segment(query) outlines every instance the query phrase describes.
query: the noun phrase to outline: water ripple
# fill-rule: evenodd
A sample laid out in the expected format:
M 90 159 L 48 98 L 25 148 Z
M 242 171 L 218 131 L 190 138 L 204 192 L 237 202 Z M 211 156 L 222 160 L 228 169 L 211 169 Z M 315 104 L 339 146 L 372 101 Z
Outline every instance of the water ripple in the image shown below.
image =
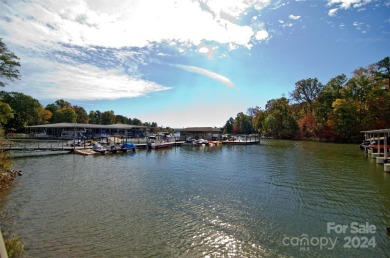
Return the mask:
M 129 154 L 86 157 L 74 155 L 17 159 L 16 168 L 25 172 L 11 192 L 0 199 L 0 226 L 5 233 L 16 232 L 26 244 L 27 255 L 33 257 L 237 257 L 345 256 L 345 250 L 340 247 L 330 253 L 314 249 L 309 252 L 301 252 L 296 248 L 282 245 L 282 238 L 309 234 L 313 236 L 326 236 L 326 222 L 330 221 L 345 224 L 355 221 L 363 223 L 367 221 L 381 228 L 390 223 L 390 179 L 374 164 L 365 159 L 355 146 L 302 142 L 278 141 L 267 141 L 259 146 L 230 146 L 197 148 L 191 146 L 160 151 L 141 151 Z M 387 247 L 389 243 L 385 234 L 379 232 L 376 237 L 379 247 L 363 254 L 381 256 L 390 255 Z M 348 255 L 357 255 L 353 249 Z

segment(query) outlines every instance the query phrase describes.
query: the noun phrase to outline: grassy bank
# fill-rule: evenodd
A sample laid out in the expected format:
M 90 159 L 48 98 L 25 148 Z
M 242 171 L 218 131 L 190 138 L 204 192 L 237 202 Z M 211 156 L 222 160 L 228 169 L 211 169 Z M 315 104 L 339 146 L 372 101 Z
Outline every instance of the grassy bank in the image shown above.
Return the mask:
M 13 170 L 12 168 L 13 162 L 11 158 L 10 157 L 8 152 L 0 151 L 0 191 L 9 187 L 14 179 L 19 175 L 21 175 L 21 172 Z

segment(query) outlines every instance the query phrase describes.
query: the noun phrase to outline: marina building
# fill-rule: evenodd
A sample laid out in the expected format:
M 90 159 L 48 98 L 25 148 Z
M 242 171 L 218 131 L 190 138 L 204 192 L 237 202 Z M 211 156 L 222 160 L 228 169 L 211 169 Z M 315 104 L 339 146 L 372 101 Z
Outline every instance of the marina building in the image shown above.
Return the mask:
M 31 135 L 35 138 L 51 138 L 68 139 L 84 137 L 89 138 L 102 138 L 110 136 L 125 137 L 141 137 L 145 136 L 147 128 L 146 126 L 131 125 L 125 124 L 114 124 L 108 125 L 94 124 L 72 123 L 57 123 L 53 124 L 49 124 L 29 126 L 26 127 L 26 133 Z
M 177 130 L 180 132 L 180 138 L 184 138 L 185 139 L 190 138 L 195 139 L 216 140 L 221 140 L 222 136 L 222 129 L 220 128 L 206 127 L 190 127 L 186 128 Z

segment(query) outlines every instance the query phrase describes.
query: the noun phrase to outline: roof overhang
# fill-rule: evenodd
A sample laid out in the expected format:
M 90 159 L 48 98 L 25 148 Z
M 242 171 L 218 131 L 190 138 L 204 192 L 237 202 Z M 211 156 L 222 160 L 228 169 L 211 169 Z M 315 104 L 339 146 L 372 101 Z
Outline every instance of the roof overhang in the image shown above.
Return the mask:
M 49 124 L 39 125 L 27 126 L 26 128 L 34 129 L 45 128 L 71 128 L 100 129 L 125 129 L 144 128 L 148 128 L 145 126 L 132 125 L 124 124 L 115 124 L 109 125 L 93 124 L 73 123 L 56 123 L 54 124 Z
M 361 133 L 374 133 L 383 134 L 390 133 L 390 128 L 386 129 L 381 129 L 375 130 L 361 131 Z

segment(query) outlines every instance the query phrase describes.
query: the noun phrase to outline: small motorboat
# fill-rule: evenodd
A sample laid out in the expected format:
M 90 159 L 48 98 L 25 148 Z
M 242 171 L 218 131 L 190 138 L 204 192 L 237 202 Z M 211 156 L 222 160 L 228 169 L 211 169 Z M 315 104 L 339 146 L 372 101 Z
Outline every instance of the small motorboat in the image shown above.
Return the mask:
M 129 142 L 125 142 L 122 146 L 121 149 L 123 152 L 127 152 L 129 150 L 133 151 L 134 153 L 136 149 L 136 147 L 133 143 Z
M 208 140 L 204 139 L 196 139 L 198 140 L 193 140 L 193 144 L 194 146 L 203 145 L 209 145 L 209 144 Z
M 147 142 L 147 147 L 150 149 L 158 149 L 167 148 L 171 148 L 174 143 L 175 142 L 168 142 L 159 140 L 156 136 L 149 136 Z
M 365 151 L 370 147 L 371 141 L 369 140 L 364 140 L 360 145 L 360 149 L 362 150 L 366 150 Z
M 106 150 L 111 153 L 116 153 L 122 149 L 117 147 L 118 146 L 113 145 L 111 146 Z
M 102 145 L 98 143 L 94 143 L 92 149 L 93 151 L 103 154 L 107 151 L 106 150 Z
M 373 150 L 373 152 L 378 152 L 378 148 L 380 152 L 384 152 L 384 151 L 386 147 L 387 151 L 390 151 L 390 145 L 388 143 L 387 139 L 386 139 L 382 137 L 378 139 L 375 139 L 371 140 L 369 147 L 369 148 Z

